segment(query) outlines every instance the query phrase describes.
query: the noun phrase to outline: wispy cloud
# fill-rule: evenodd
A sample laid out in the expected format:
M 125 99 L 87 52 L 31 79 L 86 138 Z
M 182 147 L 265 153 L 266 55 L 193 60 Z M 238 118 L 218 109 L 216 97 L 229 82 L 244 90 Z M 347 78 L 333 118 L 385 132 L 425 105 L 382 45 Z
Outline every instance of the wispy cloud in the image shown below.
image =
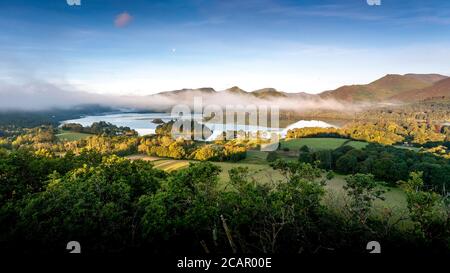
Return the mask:
M 430 23 L 444 25 L 450 25 L 450 14 L 449 16 L 433 15 L 429 15 L 427 16 L 422 16 L 417 18 L 417 21 L 426 23 Z
M 359 10 L 346 5 L 316 5 L 314 6 L 282 6 L 272 7 L 265 9 L 263 9 L 259 12 L 270 14 L 282 14 L 286 16 L 303 16 L 326 17 L 331 17 L 340 18 L 361 20 L 370 21 L 381 20 L 385 18 L 385 16 L 377 14 L 372 14 L 365 11 Z
M 116 27 L 120 27 L 118 28 L 124 27 L 130 23 L 133 19 L 133 18 L 129 13 L 125 11 L 126 12 L 120 13 L 120 14 L 116 16 L 114 23 Z

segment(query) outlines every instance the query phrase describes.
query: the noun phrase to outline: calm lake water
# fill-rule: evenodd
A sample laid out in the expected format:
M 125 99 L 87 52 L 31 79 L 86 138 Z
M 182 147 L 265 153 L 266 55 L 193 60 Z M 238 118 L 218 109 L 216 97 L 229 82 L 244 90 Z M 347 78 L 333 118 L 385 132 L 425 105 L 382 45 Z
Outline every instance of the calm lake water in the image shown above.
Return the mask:
M 77 123 L 83 126 L 90 126 L 95 122 L 103 121 L 108 122 L 117 126 L 121 126 L 128 127 L 137 131 L 139 135 L 155 134 L 155 130 L 158 125 L 152 122 L 155 119 L 160 119 L 166 122 L 176 118 L 167 113 L 119 113 L 117 114 L 107 114 L 103 115 L 87 116 L 77 119 L 63 121 L 62 124 L 71 123 Z M 269 127 L 229 124 L 222 124 L 206 122 L 204 124 L 210 128 L 213 132 L 213 134 L 208 140 L 214 139 L 226 130 L 242 130 L 248 132 L 256 132 L 257 130 L 271 132 L 280 132 L 282 137 L 284 137 L 289 129 L 309 127 L 339 127 L 338 125 L 323 121 L 317 120 L 300 120 L 293 123 L 284 128 L 269 128 Z M 202 117 L 198 115 L 195 119 L 200 120 Z

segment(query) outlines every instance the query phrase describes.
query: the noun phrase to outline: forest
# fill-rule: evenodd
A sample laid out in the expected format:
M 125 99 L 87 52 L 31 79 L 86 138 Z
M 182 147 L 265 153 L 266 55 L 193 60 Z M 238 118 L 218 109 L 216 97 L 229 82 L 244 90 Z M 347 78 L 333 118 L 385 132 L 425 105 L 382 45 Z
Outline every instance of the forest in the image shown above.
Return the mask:
M 370 213 L 373 203 L 383 196 L 374 175 L 357 173 L 347 176 L 345 190 L 350 198 L 342 212 L 321 203 L 325 192 L 324 187 L 327 182 L 322 170 L 308 163 L 276 161 L 270 167 L 283 174 L 283 179 L 272 184 L 262 184 L 252 179 L 248 169 L 238 167 L 229 171 L 230 181 L 226 188 L 218 187 L 219 168 L 208 162 L 191 164 L 188 168 L 176 172 L 168 173 L 156 169 L 143 160 L 132 161 L 115 156 L 104 156 L 94 151 L 78 154 L 68 153 L 62 157 L 38 154 L 27 151 L 16 151 L 8 154 L 0 153 L 0 238 L 2 251 L 21 253 L 58 253 L 73 237 L 83 242 L 83 248 L 86 253 L 129 253 L 145 251 L 149 253 L 311 253 L 361 253 L 366 250 L 360 246 L 375 238 L 383 243 L 383 248 L 388 254 L 403 250 L 407 253 L 449 253 L 449 214 L 445 209 L 445 200 L 441 195 L 428 191 L 424 185 L 422 172 L 412 172 L 402 185 L 406 192 L 411 224 L 406 229 L 392 223 L 389 215 L 377 216 Z
M 415 172 L 421 172 L 423 176 L 424 186 L 429 189 L 442 193 L 445 197 L 450 186 L 450 160 L 448 159 L 439 157 L 429 153 L 419 153 L 406 149 L 400 149 L 389 146 L 383 146 L 379 144 L 370 144 L 362 149 L 358 149 L 345 145 L 333 150 L 312 151 L 306 146 L 300 147 L 299 161 L 312 164 L 316 162 L 320 168 L 327 170 L 332 170 L 342 174 L 350 174 L 363 173 L 373 175 L 377 180 L 386 182 L 392 186 L 397 185 L 399 181 L 403 181 L 407 180 L 410 173 Z
M 74 123 L 67 123 L 62 125 L 60 129 L 74 132 L 92 134 L 100 135 L 105 136 L 115 136 L 119 135 L 136 136 L 138 132 L 127 127 L 116 126 L 110 123 L 105 122 L 101 121 L 99 122 L 95 122 L 89 126 L 83 127 L 82 125 Z

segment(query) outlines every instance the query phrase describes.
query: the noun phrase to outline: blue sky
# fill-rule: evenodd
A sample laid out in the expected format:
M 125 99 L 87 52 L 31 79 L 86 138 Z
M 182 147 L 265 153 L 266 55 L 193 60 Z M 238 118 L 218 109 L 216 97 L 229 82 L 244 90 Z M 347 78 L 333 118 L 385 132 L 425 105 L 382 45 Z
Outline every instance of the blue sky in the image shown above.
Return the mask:
M 44 81 L 64 87 L 91 92 L 117 94 L 148 94 L 160 91 L 208 86 L 220 90 L 236 85 L 247 90 L 270 87 L 289 92 L 303 91 L 313 93 L 335 88 L 345 84 L 366 83 L 389 73 L 440 73 L 450 75 L 450 0 L 381 0 L 381 6 L 369 6 L 365 0 L 220 0 L 167 0 L 161 1 L 127 0 L 81 0 L 81 6 L 69 6 L 65 0 L 0 0 L 0 82 L 27 83 L 37 81 Z

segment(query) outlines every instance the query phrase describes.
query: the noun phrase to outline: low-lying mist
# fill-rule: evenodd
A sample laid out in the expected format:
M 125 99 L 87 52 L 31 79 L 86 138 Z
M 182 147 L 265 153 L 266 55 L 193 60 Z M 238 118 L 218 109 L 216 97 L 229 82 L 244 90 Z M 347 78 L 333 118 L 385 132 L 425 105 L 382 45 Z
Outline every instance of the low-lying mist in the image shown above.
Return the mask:
M 241 106 L 255 105 L 258 106 L 277 106 L 282 110 L 289 110 L 301 113 L 302 112 L 312 110 L 330 110 L 342 112 L 353 111 L 358 111 L 363 108 L 367 107 L 367 105 L 358 105 L 337 101 L 333 99 L 324 99 L 317 95 L 312 95 L 303 93 L 289 94 L 284 93 L 284 96 L 271 96 L 263 98 L 259 98 L 250 93 L 237 94 L 226 91 L 214 92 L 216 91 L 207 92 L 195 89 L 172 92 L 167 92 L 153 95 L 131 96 L 122 96 L 91 93 L 78 90 L 69 85 L 61 86 L 45 82 L 36 81 L 23 84 L 15 84 L 0 82 L 0 111 L 20 110 L 27 111 L 44 110 L 57 108 L 60 109 L 66 109 L 80 105 L 87 104 L 96 104 L 121 109 L 145 111 L 169 111 L 175 105 L 183 104 L 193 108 L 194 98 L 201 98 L 203 106 L 212 105 L 216 105 L 221 107 L 242 105 Z
M 357 111 L 364 105 L 353 105 L 349 103 L 337 101 L 333 99 L 323 99 L 317 95 L 313 95 L 301 93 L 286 94 L 286 96 L 277 96 L 261 98 L 255 96 L 251 93 L 239 94 L 230 93 L 226 91 L 210 92 L 204 92 L 196 90 L 187 90 L 183 92 L 158 94 L 150 96 L 151 100 L 149 105 L 161 105 L 169 106 L 179 104 L 185 104 L 193 108 L 194 98 L 201 98 L 203 106 L 210 105 L 217 105 L 221 107 L 231 106 L 235 106 L 239 105 L 244 107 L 249 105 L 264 106 L 276 106 L 280 108 L 280 110 L 290 110 L 300 112 L 316 109 L 332 110 L 339 111 Z

